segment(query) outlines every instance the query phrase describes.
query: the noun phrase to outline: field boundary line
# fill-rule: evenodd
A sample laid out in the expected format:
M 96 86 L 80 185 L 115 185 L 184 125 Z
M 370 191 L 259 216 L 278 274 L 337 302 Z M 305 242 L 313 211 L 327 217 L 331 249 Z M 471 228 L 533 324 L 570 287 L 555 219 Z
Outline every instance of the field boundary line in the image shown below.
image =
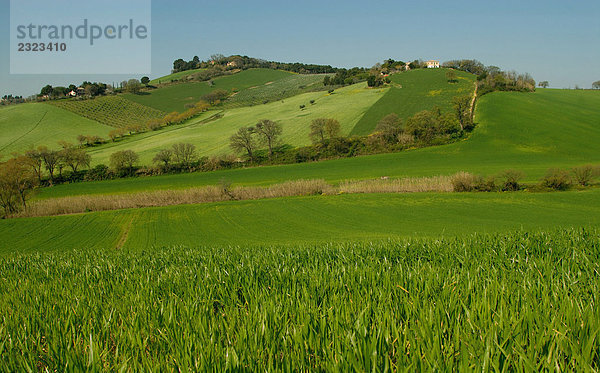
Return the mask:
M 2 148 L 1 147 L 0 151 L 4 151 L 4 150 L 32 132 L 39 126 L 44 119 L 48 112 L 48 110 L 46 110 L 38 122 L 28 131 L 22 135 L 6 145 Z

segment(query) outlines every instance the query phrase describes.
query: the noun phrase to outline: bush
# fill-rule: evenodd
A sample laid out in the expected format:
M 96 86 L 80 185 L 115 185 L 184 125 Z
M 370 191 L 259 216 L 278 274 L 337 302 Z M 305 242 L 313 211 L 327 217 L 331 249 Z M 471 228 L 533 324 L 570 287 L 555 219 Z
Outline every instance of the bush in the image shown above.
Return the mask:
M 482 176 L 478 176 L 476 179 L 475 186 L 475 190 L 482 192 L 491 192 L 496 191 L 497 187 L 496 186 L 496 180 L 493 176 L 486 178 Z
M 460 172 L 452 176 L 451 181 L 453 188 L 454 192 L 471 192 L 475 190 L 476 183 L 477 179 L 474 175 L 466 172 Z
M 109 167 L 103 164 L 100 164 L 87 171 L 84 180 L 89 181 L 98 181 L 110 179 L 112 175 L 111 174 L 109 170 Z
M 594 167 L 590 165 L 585 165 L 587 166 L 582 166 L 574 168 L 572 171 L 575 178 L 575 180 L 579 185 L 583 186 L 587 186 L 592 181 L 594 174 Z
M 567 171 L 558 169 L 549 169 L 547 174 L 542 180 L 542 184 L 546 187 L 557 190 L 565 190 L 569 188 L 571 184 L 571 179 L 569 174 Z
M 521 187 L 520 182 L 525 176 L 523 172 L 516 170 L 507 170 L 502 173 L 503 184 L 501 189 L 504 191 L 518 191 Z

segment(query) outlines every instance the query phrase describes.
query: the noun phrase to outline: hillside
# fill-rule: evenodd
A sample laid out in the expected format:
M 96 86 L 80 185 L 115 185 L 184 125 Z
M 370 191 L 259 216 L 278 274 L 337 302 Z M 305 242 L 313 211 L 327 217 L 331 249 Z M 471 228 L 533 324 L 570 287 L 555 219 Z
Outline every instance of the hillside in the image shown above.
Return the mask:
M 85 100 L 73 100 L 73 99 L 53 101 L 49 101 L 48 104 L 59 107 L 72 112 L 82 117 L 97 121 L 103 124 L 113 127 L 126 127 L 132 125 L 144 125 L 149 121 L 153 119 L 162 119 L 166 113 L 156 109 L 136 103 L 126 99 L 121 96 L 106 96 Z
M 269 119 L 280 122 L 283 128 L 282 143 L 297 146 L 310 144 L 309 127 L 312 120 L 320 117 L 335 118 L 340 122 L 343 135 L 348 135 L 362 116 L 388 89 L 368 89 L 365 82 L 335 90 L 333 94 L 321 91 L 302 94 L 283 100 L 255 106 L 230 109 L 224 110 L 222 118 L 206 123 L 201 121 L 212 113 L 206 113 L 188 124 L 176 126 L 163 130 L 140 135 L 114 143 L 106 144 L 89 151 L 95 163 L 106 163 L 113 152 L 126 149 L 131 149 L 139 153 L 141 164 L 151 164 L 153 156 L 160 150 L 179 142 L 191 143 L 196 146 L 200 155 L 219 155 L 232 153 L 229 147 L 229 139 L 240 127 L 253 125 L 262 119 Z M 305 109 L 300 109 L 300 105 L 305 105 Z M 309 103 L 314 99 L 314 104 Z
M 268 184 L 293 179 L 324 179 L 330 182 L 337 182 L 347 179 L 366 179 L 387 176 L 392 177 L 448 175 L 462 170 L 487 175 L 491 175 L 512 167 L 524 171 L 528 180 L 536 181 L 551 167 L 569 167 L 591 163 L 600 164 L 600 149 L 597 145 L 600 141 L 600 92 L 586 91 L 540 89 L 534 93 L 513 93 L 501 92 L 485 95 L 478 102 L 476 116 L 478 126 L 470 137 L 458 143 L 442 146 L 402 152 L 312 163 L 165 176 L 141 179 L 118 180 L 77 185 L 63 185 L 41 191 L 40 197 L 75 195 L 90 193 L 110 193 L 151 189 L 183 188 L 191 186 L 217 184 L 224 178 L 238 184 Z
M 178 83 L 169 85 L 138 94 L 126 94 L 123 96 L 130 100 L 149 107 L 166 112 L 183 112 L 185 109 L 185 104 L 193 104 L 200 101 L 201 97 L 213 90 L 220 89 L 226 90 L 230 92 L 234 89 L 241 90 L 263 85 L 284 78 L 289 77 L 293 73 L 278 70 L 262 69 L 248 69 L 235 74 L 214 78 L 212 87 L 208 82 L 198 82 Z
M 457 71 L 457 83 L 448 83 L 446 76 L 447 69 L 419 69 L 391 75 L 392 87 L 382 98 L 367 111 L 352 131 L 352 135 L 366 135 L 372 133 L 379 121 L 388 114 L 394 113 L 404 120 L 422 110 L 430 110 L 437 105 L 444 113 L 452 110 L 452 100 L 455 96 L 471 94 L 474 89 L 475 75 Z
M 63 109 L 42 103 L 32 103 L 30 104 L 21 104 L 12 106 L 0 107 L 0 154 L 7 156 L 14 152 L 22 152 L 33 146 L 45 145 L 52 148 L 58 147 L 57 142 L 61 140 L 76 142 L 76 135 L 97 135 L 105 138 L 111 128 L 98 122 L 87 119 Z

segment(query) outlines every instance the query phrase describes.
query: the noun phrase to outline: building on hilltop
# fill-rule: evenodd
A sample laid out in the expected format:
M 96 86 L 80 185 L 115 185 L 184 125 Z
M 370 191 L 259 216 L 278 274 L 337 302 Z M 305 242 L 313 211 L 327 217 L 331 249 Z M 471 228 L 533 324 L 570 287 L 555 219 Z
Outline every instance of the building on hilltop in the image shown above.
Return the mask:
M 430 61 L 426 61 L 427 68 L 440 68 L 440 62 L 436 60 L 428 60 Z

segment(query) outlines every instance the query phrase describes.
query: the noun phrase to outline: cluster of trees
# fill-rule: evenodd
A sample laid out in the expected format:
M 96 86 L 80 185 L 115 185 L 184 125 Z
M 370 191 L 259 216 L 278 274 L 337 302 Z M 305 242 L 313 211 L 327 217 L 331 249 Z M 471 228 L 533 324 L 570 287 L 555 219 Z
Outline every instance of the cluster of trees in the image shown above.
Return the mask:
M 106 93 L 114 88 L 104 83 L 85 81 L 79 86 L 72 84 L 66 87 L 60 86 L 54 87 L 51 85 L 47 85 L 42 88 L 38 97 L 43 97 L 47 96 L 51 99 L 58 99 L 68 97 L 68 94 L 72 91 L 78 92 L 77 91 L 79 87 L 84 89 L 85 96 L 90 97 L 94 97 L 106 94 Z
M 600 89 L 600 80 L 598 81 L 596 81 L 592 83 L 592 88 L 595 89 Z
M 210 55 L 210 59 L 206 61 L 201 61 L 198 56 L 194 56 L 192 60 L 186 61 L 180 58 L 174 61 L 173 66 L 173 73 L 203 68 L 212 68 L 220 66 L 230 69 L 236 69 L 263 68 L 276 69 L 305 74 L 336 73 L 337 69 L 327 65 L 308 64 L 298 63 L 285 63 L 265 60 L 238 55 L 234 55 L 227 57 L 221 54 Z
M 369 73 L 368 69 L 356 67 L 349 69 L 339 69 L 333 77 L 328 76 L 324 77 L 323 85 L 328 86 L 341 86 L 354 84 L 358 82 L 365 81 L 369 77 Z
M 273 159 L 274 149 L 278 144 L 279 145 L 282 128 L 281 124 L 267 119 L 262 119 L 254 126 L 240 128 L 235 134 L 230 137 L 230 148 L 237 152 L 245 152 L 251 162 L 256 161 L 255 153 L 260 145 L 267 145 L 269 161 Z
M 0 100 L 0 105 L 4 105 L 17 104 L 26 102 L 26 99 L 21 96 L 14 95 L 10 94 L 11 95 L 4 95 Z
M 458 60 L 447 61 L 442 64 L 443 67 L 450 68 L 463 71 L 477 75 L 478 85 L 478 94 L 481 95 L 494 91 L 513 91 L 530 92 L 535 91 L 536 83 L 534 79 L 528 74 L 519 74 L 513 71 L 509 72 L 502 71 L 498 66 L 486 66 L 479 61 L 472 59 L 464 59 Z
M 53 150 L 43 146 L 31 149 L 22 154 L 16 154 L 5 162 L 0 163 L 0 206 L 3 210 L 4 216 L 16 213 L 27 207 L 27 201 L 32 189 L 41 184 L 51 184 L 65 180 L 64 170 L 68 170 L 69 174 L 77 174 L 84 167 L 90 167 L 91 157 L 84 150 L 66 142 L 61 142 L 61 149 Z

